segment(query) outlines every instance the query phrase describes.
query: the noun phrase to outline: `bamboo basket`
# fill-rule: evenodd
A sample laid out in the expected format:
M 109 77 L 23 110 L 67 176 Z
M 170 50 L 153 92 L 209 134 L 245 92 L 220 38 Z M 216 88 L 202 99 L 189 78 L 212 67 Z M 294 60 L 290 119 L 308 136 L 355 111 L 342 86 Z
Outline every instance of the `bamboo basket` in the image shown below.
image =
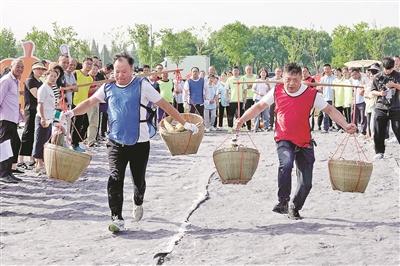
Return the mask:
M 44 147 L 44 160 L 46 172 L 47 176 L 58 179 L 68 182 L 72 183 L 77 180 L 90 163 L 91 159 L 91 155 L 74 151 L 61 146 L 55 145 L 50 143 L 46 143 Z
M 213 156 L 214 163 L 216 167 L 218 173 L 223 184 L 247 184 L 252 178 L 257 168 L 260 156 L 259 150 L 243 146 L 239 146 L 235 147 L 233 146 L 231 147 L 218 149 L 214 151 Z
M 357 192 L 364 193 L 369 182 L 372 172 L 373 168 L 373 164 L 368 162 L 360 161 L 337 159 L 332 159 L 328 161 L 328 164 L 330 179 L 333 190 L 338 190 L 344 192 Z
M 170 132 L 165 128 L 164 121 L 166 120 L 170 123 L 172 122 L 173 118 L 169 116 L 161 120 L 160 124 L 159 133 L 161 137 L 164 141 L 168 149 L 173 156 L 178 155 L 196 154 L 201 143 L 202 139 L 204 135 L 204 129 L 205 129 L 202 117 L 198 115 L 189 113 L 180 114 L 187 122 L 192 123 L 198 125 L 199 131 L 197 134 L 193 134 L 189 131 L 177 132 Z

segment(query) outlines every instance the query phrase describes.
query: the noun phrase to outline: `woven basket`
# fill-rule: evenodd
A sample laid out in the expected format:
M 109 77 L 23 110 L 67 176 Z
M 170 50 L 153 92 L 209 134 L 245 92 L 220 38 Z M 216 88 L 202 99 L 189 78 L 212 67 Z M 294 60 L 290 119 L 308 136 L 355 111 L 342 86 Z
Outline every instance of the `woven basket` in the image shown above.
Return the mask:
M 373 168 L 373 164 L 371 163 L 360 161 L 344 160 L 332 159 L 328 161 L 328 164 L 330 179 L 333 190 L 338 190 L 344 192 L 357 192 L 364 193 L 369 182 L 370 178 Z
M 64 147 L 48 143 L 46 143 L 44 147 L 44 160 L 47 176 L 58 179 L 66 181 L 71 183 L 77 180 L 82 173 L 87 167 L 91 160 L 91 156 L 85 153 L 80 153 Z
M 164 119 L 171 123 L 173 119 L 172 117 L 167 117 L 161 120 L 160 124 L 159 133 L 161 137 L 164 141 L 168 149 L 173 156 L 178 155 L 196 154 L 202 140 L 204 133 L 204 129 L 205 129 L 202 117 L 198 115 L 189 113 L 180 114 L 186 122 L 192 123 L 198 125 L 199 131 L 197 134 L 193 134 L 189 131 L 179 132 L 168 132 L 164 125 Z
M 257 168 L 260 156 L 260 152 L 256 149 L 240 146 L 236 147 L 223 148 L 215 150 L 213 154 L 213 159 L 218 173 L 223 184 L 247 184 L 252 178 Z

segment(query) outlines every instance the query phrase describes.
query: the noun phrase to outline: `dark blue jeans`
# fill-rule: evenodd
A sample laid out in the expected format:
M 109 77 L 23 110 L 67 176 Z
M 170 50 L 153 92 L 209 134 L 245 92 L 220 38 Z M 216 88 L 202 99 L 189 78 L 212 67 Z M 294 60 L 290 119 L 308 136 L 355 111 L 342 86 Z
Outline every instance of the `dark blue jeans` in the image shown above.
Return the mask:
M 110 207 L 112 216 L 118 216 L 118 219 L 122 219 L 123 195 L 123 191 L 125 172 L 128 162 L 131 170 L 133 185 L 134 183 L 134 199 L 135 205 L 142 205 L 146 188 L 145 176 L 149 154 L 150 149 L 150 145 L 149 141 L 145 142 L 137 143 L 134 145 L 122 145 L 110 140 L 107 144 L 110 173 L 107 190 L 108 194 L 109 207 Z
M 279 141 L 277 144 L 277 149 L 279 161 L 278 176 L 278 197 L 280 202 L 287 202 L 290 200 L 292 177 L 291 175 L 294 162 L 296 163 L 297 187 L 293 200 L 294 205 L 297 210 L 301 209 L 312 187 L 312 179 L 313 165 L 315 160 L 314 151 L 312 144 L 310 147 L 304 148 L 299 147 L 289 141 Z

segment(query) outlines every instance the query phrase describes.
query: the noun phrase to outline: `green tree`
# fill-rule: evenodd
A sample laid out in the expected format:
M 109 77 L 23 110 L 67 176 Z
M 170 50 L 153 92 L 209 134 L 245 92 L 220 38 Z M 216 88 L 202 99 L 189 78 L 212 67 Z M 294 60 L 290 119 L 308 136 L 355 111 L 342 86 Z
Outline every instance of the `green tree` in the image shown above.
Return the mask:
M 370 49 L 368 49 L 369 45 L 371 36 L 370 30 L 368 24 L 364 22 L 362 22 L 355 25 L 351 28 L 346 26 L 339 26 L 335 28 L 332 34 L 332 49 L 333 53 L 332 64 L 339 67 L 343 65 L 347 61 L 363 59 L 367 59 L 371 57 Z
M 304 30 L 298 29 L 293 27 L 289 27 L 283 26 L 285 27 L 281 27 L 280 33 L 281 33 L 278 38 L 281 43 L 286 50 L 288 54 L 288 58 L 287 58 L 289 62 L 295 62 L 300 63 L 302 56 L 306 46 L 306 35 L 304 34 Z
M 146 64 L 152 65 L 153 61 L 152 55 L 153 56 L 154 39 L 151 35 L 149 26 L 145 24 L 135 24 L 135 26 L 128 29 L 128 31 L 130 35 L 131 40 L 135 43 L 137 50 L 138 54 L 139 62 L 141 65 Z
M 168 55 L 176 65 L 178 67 L 181 62 L 185 56 L 192 55 L 196 53 L 196 44 L 197 40 L 192 33 L 188 30 L 184 30 L 177 33 L 173 33 L 171 29 L 164 29 L 160 31 L 161 39 L 161 45 L 167 57 Z
M 35 27 L 33 27 L 31 31 L 27 33 L 24 39 L 26 40 L 30 40 L 34 42 L 36 47 L 35 52 L 36 57 L 42 59 L 55 60 L 55 58 L 53 58 L 49 55 L 56 53 L 54 51 L 50 51 L 52 48 L 50 44 L 52 41 L 52 36 L 48 33 L 44 31 L 40 30 Z
M 385 56 L 391 56 L 400 54 L 400 29 L 396 27 L 387 27 L 380 29 L 372 29 L 368 32 L 368 36 L 367 49 L 371 57 L 371 59 L 375 59 L 379 60 Z
M 16 40 L 13 33 L 10 29 L 2 28 L 0 32 L 0 60 L 6 58 L 15 58 L 17 55 L 17 51 Z
M 237 21 L 237 22 L 225 25 L 219 31 L 215 33 L 215 43 L 213 43 L 219 47 L 215 47 L 216 51 L 220 51 L 227 59 L 231 65 L 243 65 L 249 63 L 253 61 L 252 55 L 248 52 L 247 48 L 249 41 L 251 37 L 251 32 L 249 28 L 245 25 Z
M 259 27 L 252 27 L 251 30 L 252 34 L 248 45 L 248 50 L 254 59 L 253 64 L 257 70 L 262 67 L 266 67 L 272 71 L 278 64 L 279 59 L 283 58 L 287 58 L 286 51 L 278 39 L 279 31 L 274 27 L 261 26 Z
M 56 61 L 60 53 L 59 47 L 63 44 L 67 44 L 70 49 L 71 56 L 80 60 L 87 56 L 90 56 L 90 48 L 88 42 L 77 38 L 77 34 L 72 27 L 60 27 L 57 23 L 53 22 L 53 30 L 52 34 L 45 31 L 40 30 L 35 27 L 32 28 L 31 32 L 27 33 L 24 40 L 30 40 L 34 42 L 36 46 L 36 56 L 42 59 L 46 59 Z
M 317 72 L 323 64 L 331 62 L 332 52 L 331 46 L 332 40 L 328 33 L 324 31 L 306 30 L 304 31 L 306 42 L 305 49 L 303 55 L 306 57 L 302 60 L 304 65 L 308 65 L 308 61 L 314 68 L 315 72 Z
M 130 39 L 127 33 L 127 29 L 122 28 L 116 29 L 118 28 L 114 28 L 108 35 L 111 40 L 111 55 L 113 56 L 116 54 L 124 52 L 130 54 L 132 49 L 132 42 L 130 42 Z

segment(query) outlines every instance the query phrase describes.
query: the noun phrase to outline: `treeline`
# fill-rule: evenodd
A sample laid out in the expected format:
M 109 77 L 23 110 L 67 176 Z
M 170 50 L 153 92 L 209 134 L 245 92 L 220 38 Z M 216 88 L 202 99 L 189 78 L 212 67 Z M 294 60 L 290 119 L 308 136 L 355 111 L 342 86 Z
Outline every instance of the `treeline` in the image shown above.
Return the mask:
M 36 45 L 35 55 L 42 59 L 56 60 L 59 54 L 59 46 L 65 43 L 70 46 L 72 55 L 80 60 L 89 55 L 96 55 L 106 63 L 111 62 L 113 54 L 123 51 L 130 53 L 140 65 L 146 64 L 153 65 L 162 61 L 167 56 L 172 57 L 176 62 L 180 62 L 185 55 L 209 55 L 212 63 L 220 71 L 226 70 L 233 65 L 243 66 L 251 63 L 257 70 L 261 67 L 266 67 L 271 70 L 288 62 L 297 62 L 307 66 L 314 71 L 321 68 L 324 63 L 330 63 L 336 67 L 342 66 L 346 61 L 361 59 L 380 59 L 385 56 L 391 56 L 400 54 L 400 27 L 387 27 L 379 29 L 362 22 L 351 27 L 339 25 L 333 31 L 331 35 L 324 31 L 283 26 L 279 27 L 261 26 L 249 27 L 239 22 L 224 25 L 219 31 L 214 31 L 206 24 L 200 27 L 193 27 L 177 32 L 172 29 L 166 28 L 154 33 L 148 24 L 136 24 L 130 27 L 114 29 L 109 33 L 104 33 L 111 41 L 111 45 L 99 47 L 95 40 L 89 41 L 81 39 L 72 27 L 62 27 L 54 22 L 52 32 L 43 31 L 34 27 L 25 35 L 24 40 L 32 40 Z M 0 33 L 0 59 L 22 55 L 22 49 L 14 36 L 12 30 L 3 28 Z

